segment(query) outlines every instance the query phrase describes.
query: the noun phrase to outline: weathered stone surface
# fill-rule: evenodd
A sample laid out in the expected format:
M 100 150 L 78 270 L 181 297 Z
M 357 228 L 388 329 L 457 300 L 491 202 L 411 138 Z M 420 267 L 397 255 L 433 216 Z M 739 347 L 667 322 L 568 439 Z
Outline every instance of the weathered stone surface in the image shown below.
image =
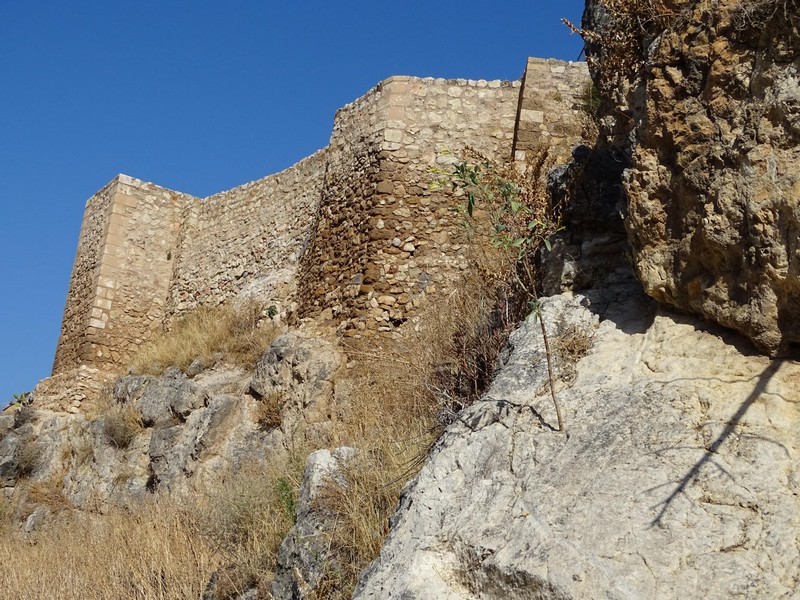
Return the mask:
M 10 487 L 16 484 L 18 472 L 17 451 L 20 441 L 18 435 L 13 432 L 6 432 L 0 440 L 0 487 Z
M 618 67 L 601 46 L 589 45 L 589 54 L 595 58 L 596 76 L 605 97 L 603 133 L 631 150 L 631 164 L 623 179 L 628 195 L 627 227 L 636 269 L 648 295 L 742 332 L 767 354 L 779 354 L 800 341 L 800 173 L 796 167 L 800 162 L 800 13 L 795 2 L 762 1 L 758 2 L 694 0 L 677 4 L 680 15 L 669 20 L 669 28 L 640 34 L 642 69 L 628 79 L 611 72 Z M 598 1 L 588 2 L 585 25 L 602 33 L 614 24 Z
M 172 422 L 185 420 L 192 411 L 208 403 L 207 392 L 203 391 L 198 384 L 190 380 L 178 369 L 168 369 L 161 377 L 129 376 L 121 378 L 114 384 L 114 397 L 117 402 L 133 404 L 140 413 L 145 426 L 163 425 Z
M 484 399 L 463 412 L 438 443 L 425 467 L 405 491 L 381 556 L 363 575 L 355 598 L 519 599 L 542 598 L 677 599 L 794 598 L 800 582 L 800 471 L 798 467 L 800 416 L 795 400 L 800 384 L 800 364 L 743 354 L 734 336 L 706 328 L 697 320 L 652 311 L 652 303 L 625 285 L 575 296 L 563 295 L 544 300 L 544 313 L 553 347 L 566 335 L 593 335 L 593 348 L 578 364 L 574 383 L 557 382 L 556 389 L 564 410 L 569 437 L 552 429 L 556 419 L 546 387 L 547 376 L 539 325 L 530 318 L 513 336 L 501 371 Z
M 290 417 L 295 420 L 300 418 L 309 423 L 328 421 L 330 408 L 329 404 L 333 395 L 333 374 L 346 362 L 335 345 L 325 339 L 298 332 L 283 334 L 276 339 L 258 363 L 250 387 L 253 392 L 262 398 L 273 395 L 282 396 L 282 403 L 291 413 Z
M 314 589 L 328 570 L 336 570 L 337 555 L 332 550 L 326 534 L 334 529 L 336 516 L 319 503 L 320 492 L 328 485 L 345 485 L 340 472 L 343 466 L 358 450 L 344 447 L 333 450 L 318 450 L 308 456 L 297 504 L 295 525 L 281 544 L 272 592 L 276 600 L 300 600 L 314 597 Z

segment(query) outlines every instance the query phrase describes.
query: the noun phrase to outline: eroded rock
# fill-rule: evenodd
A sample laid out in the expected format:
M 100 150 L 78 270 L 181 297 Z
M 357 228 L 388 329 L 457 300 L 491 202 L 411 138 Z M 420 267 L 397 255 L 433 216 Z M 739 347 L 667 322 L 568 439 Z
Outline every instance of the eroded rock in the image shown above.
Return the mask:
M 599 0 L 588 2 L 584 25 L 609 38 L 633 34 L 639 55 L 627 57 L 642 67 L 632 68 L 629 74 L 619 73 L 619 60 L 604 42 L 589 44 L 588 53 L 594 60 L 594 74 L 604 98 L 601 134 L 630 155 L 631 163 L 623 178 L 629 201 L 626 222 L 635 267 L 647 293 L 656 299 L 742 332 L 764 351 L 772 355 L 784 353 L 800 341 L 800 163 L 800 12 L 795 1 L 695 0 L 669 4 L 666 18 L 650 20 L 640 31 L 635 27 L 621 33 L 613 31 L 613 21 Z M 665 21 L 666 28 L 651 24 Z
M 468 408 L 446 432 L 417 478 L 406 489 L 381 556 L 364 574 L 354 598 L 454 599 L 701 598 L 793 598 L 800 582 L 800 473 L 798 469 L 800 418 L 796 402 L 800 377 L 800 364 L 746 354 L 735 336 L 704 327 L 698 320 L 652 311 L 652 304 L 630 288 L 614 287 L 573 296 L 563 295 L 544 300 L 544 312 L 552 343 L 569 330 L 593 331 L 591 350 L 578 364 L 574 384 L 556 383 L 570 436 L 554 431 L 555 416 L 546 386 L 547 375 L 539 325 L 531 318 L 512 336 L 503 367 L 483 400 Z

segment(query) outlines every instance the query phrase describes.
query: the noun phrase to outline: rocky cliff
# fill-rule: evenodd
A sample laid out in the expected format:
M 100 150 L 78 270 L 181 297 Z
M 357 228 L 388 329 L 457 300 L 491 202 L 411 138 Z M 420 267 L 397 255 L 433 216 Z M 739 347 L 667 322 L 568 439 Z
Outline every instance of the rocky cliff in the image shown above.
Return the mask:
M 555 390 L 562 403 L 569 436 L 555 431 L 555 416 L 548 393 L 545 351 L 539 326 L 532 316 L 512 336 L 497 379 L 482 400 L 463 412 L 440 440 L 418 477 L 406 488 L 381 557 L 364 573 L 355 599 L 490 599 L 793 598 L 800 584 L 800 472 L 797 468 L 800 418 L 796 403 L 800 365 L 749 354 L 744 341 L 691 317 L 681 317 L 659 310 L 631 278 L 579 294 L 556 295 L 545 300 L 544 318 L 552 340 L 565 347 L 589 344 L 592 348 L 575 364 L 563 361 Z
M 614 144 L 626 163 L 627 225 L 634 267 L 647 293 L 658 300 L 742 332 L 764 351 L 776 356 L 800 341 L 800 291 L 798 243 L 800 231 L 800 9 L 794 0 L 715 1 L 707 0 L 662 1 L 653 3 L 589 0 L 585 16 L 585 28 L 592 71 L 604 100 L 601 107 L 601 145 Z

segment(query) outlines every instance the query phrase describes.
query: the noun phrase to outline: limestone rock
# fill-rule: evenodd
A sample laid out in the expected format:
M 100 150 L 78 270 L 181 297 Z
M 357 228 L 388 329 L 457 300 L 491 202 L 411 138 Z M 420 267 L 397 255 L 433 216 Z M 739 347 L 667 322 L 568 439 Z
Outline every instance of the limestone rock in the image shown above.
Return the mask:
M 626 285 L 574 295 L 567 294 L 544 299 L 544 314 L 553 347 L 567 336 L 592 335 L 593 347 L 575 366 L 574 383 L 556 382 L 569 436 L 553 430 L 555 416 L 546 386 L 547 375 L 539 326 L 531 317 L 513 334 L 499 374 L 483 400 L 464 411 L 446 431 L 418 476 L 405 490 L 380 557 L 363 573 L 355 599 L 547 599 L 608 598 L 613 600 L 651 598 L 667 599 L 794 598 L 800 582 L 800 474 L 799 465 L 800 413 L 795 402 L 800 384 L 800 365 L 746 354 L 735 335 L 707 328 L 693 318 L 653 312 L 652 302 Z
M 602 133 L 629 151 L 631 163 L 623 178 L 628 197 L 627 226 L 635 267 L 647 293 L 657 299 L 742 332 L 764 351 L 776 356 L 800 341 L 800 203 L 800 31 L 800 14 L 796 2 L 722 0 L 694 0 L 682 3 L 667 27 L 632 32 L 642 55 L 633 57 L 643 65 L 627 78 L 619 75 L 616 62 L 602 43 L 588 46 L 604 99 Z M 613 20 L 599 1 L 589 1 L 583 26 L 605 33 Z
M 276 338 L 258 363 L 249 388 L 259 397 L 264 398 L 274 395 L 281 396 L 285 405 L 292 409 L 292 419 L 301 419 L 308 423 L 319 423 L 327 420 L 329 415 L 329 406 L 333 393 L 332 375 L 346 363 L 334 344 L 322 338 L 298 332 L 291 332 Z
M 183 421 L 191 412 L 207 403 L 207 396 L 202 392 L 197 384 L 190 380 L 179 369 L 169 369 L 161 377 L 131 376 L 120 378 L 114 385 L 114 397 L 117 402 L 127 402 L 133 404 L 141 414 L 145 426 L 160 425 L 179 420 Z
M 334 517 L 319 503 L 320 493 L 326 485 L 343 485 L 340 472 L 344 463 L 356 453 L 357 449 L 344 447 L 333 450 L 319 450 L 312 453 L 307 460 L 297 504 L 295 525 L 281 544 L 272 592 L 276 600 L 301 600 L 305 598 L 314 598 L 313 591 L 329 568 L 334 568 L 337 558 L 326 537 L 326 532 L 333 530 Z

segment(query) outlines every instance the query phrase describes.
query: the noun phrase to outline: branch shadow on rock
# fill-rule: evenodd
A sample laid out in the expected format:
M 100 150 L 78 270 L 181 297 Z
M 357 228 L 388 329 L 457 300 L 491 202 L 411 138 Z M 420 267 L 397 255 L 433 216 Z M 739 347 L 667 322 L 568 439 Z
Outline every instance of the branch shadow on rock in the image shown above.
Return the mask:
M 756 384 L 751 392 L 741 404 L 735 414 L 729 419 L 721 433 L 706 449 L 702 457 L 694 464 L 680 481 L 677 486 L 661 504 L 660 510 L 649 526 L 662 525 L 664 517 L 672 504 L 680 495 L 684 494 L 688 486 L 699 474 L 701 470 L 705 465 L 713 462 L 713 458 L 724 443 L 734 433 L 749 409 L 766 390 L 770 382 L 783 363 L 781 359 L 773 359 L 769 365 L 758 377 Z

